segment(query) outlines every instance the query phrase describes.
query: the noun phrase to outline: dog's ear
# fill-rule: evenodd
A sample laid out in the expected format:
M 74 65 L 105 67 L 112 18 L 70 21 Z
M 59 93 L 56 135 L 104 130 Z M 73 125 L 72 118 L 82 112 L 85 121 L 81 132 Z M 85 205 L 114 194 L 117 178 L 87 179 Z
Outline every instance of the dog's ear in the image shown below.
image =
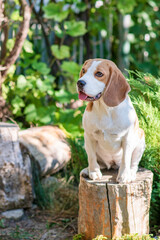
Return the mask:
M 80 72 L 79 77 L 80 78 L 81 78 L 83 74 L 82 70 L 85 65 L 91 60 L 93 59 L 89 59 L 85 61 Z
M 119 105 L 126 97 L 127 93 L 131 90 L 129 85 L 125 78 L 121 72 L 117 67 L 115 68 L 110 67 L 110 71 L 109 78 L 107 82 L 105 90 L 103 95 L 103 99 L 106 105 L 110 107 L 113 107 Z

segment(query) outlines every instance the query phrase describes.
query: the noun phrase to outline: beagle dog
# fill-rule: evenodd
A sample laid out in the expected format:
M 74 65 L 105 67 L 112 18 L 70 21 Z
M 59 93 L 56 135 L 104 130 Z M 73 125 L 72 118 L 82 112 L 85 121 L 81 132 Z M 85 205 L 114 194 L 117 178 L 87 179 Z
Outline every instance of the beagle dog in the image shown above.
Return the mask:
M 89 101 L 83 116 L 83 122 L 85 143 L 85 147 L 88 157 L 88 163 L 89 165 L 87 169 L 82 170 L 82 173 L 88 174 L 89 178 L 94 180 L 102 178 L 102 174 L 100 169 L 106 168 L 111 169 L 109 168 L 119 169 L 117 178 L 117 182 L 122 183 L 127 183 L 135 180 L 139 162 L 145 149 L 145 140 L 144 131 L 140 128 L 137 116 L 128 94 L 130 87 L 122 73 L 112 61 L 104 59 L 89 59 L 84 64 L 81 70 L 79 79 L 77 83 L 77 88 L 79 95 L 79 99 L 85 101 Z

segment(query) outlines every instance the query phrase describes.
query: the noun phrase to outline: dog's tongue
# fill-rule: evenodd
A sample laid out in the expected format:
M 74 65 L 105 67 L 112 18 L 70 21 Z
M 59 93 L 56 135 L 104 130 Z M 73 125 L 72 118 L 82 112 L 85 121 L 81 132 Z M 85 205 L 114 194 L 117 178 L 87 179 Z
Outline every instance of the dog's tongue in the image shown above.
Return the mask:
M 88 99 L 87 98 L 87 95 L 84 93 L 83 92 L 79 92 L 79 99 L 84 100 Z

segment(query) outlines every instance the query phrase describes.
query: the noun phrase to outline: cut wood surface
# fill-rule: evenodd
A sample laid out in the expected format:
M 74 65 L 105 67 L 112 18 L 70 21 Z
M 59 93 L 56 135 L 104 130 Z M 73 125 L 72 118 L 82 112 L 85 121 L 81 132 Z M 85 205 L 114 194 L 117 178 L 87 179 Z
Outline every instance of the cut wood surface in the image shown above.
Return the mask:
M 151 171 L 141 168 L 140 168 L 137 174 L 137 178 L 134 182 L 126 184 L 117 184 L 116 182 L 117 170 L 112 170 L 104 171 L 102 179 L 98 181 L 96 179 L 95 181 L 91 180 L 87 177 L 81 176 L 80 178 L 79 193 L 79 208 L 78 229 L 79 233 L 84 234 L 86 240 L 90 240 L 99 235 L 103 235 L 110 239 L 116 237 L 123 236 L 121 235 L 128 234 L 137 233 L 141 235 L 149 233 L 149 213 L 151 193 L 152 187 L 153 175 Z
M 19 130 L 18 126 L 14 124 L 0 123 L 0 211 L 4 211 L 10 209 L 24 208 L 31 207 L 32 201 L 32 197 L 31 174 L 31 169 L 30 160 L 27 154 L 25 158 L 23 158 L 19 145 L 18 136 L 18 130 Z

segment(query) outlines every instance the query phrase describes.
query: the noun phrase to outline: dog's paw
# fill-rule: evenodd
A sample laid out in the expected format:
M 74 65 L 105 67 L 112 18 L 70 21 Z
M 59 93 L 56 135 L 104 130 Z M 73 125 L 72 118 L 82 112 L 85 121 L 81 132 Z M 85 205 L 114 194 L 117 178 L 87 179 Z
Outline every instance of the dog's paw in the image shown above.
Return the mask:
M 89 177 L 89 173 L 88 166 L 86 169 L 85 167 L 82 171 L 81 169 L 80 176 L 86 177 Z
M 130 183 L 132 181 L 131 174 L 130 170 L 126 170 L 122 172 L 119 172 L 117 177 L 116 180 L 118 183 Z
M 131 181 L 135 181 L 136 179 L 136 175 L 137 171 L 136 170 L 132 170 L 131 168 Z
M 102 174 L 100 170 L 101 169 L 95 169 L 95 171 L 89 171 L 89 178 L 93 180 L 100 179 L 102 178 Z

